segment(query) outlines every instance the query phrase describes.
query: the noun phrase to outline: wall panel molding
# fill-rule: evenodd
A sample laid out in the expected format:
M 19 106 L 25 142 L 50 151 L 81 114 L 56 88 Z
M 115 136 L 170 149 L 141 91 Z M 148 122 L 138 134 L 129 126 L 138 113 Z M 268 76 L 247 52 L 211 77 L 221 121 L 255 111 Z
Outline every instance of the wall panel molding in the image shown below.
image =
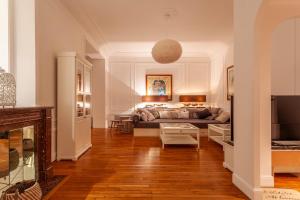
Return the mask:
M 171 103 L 175 104 L 178 103 L 178 96 L 181 94 L 206 94 L 210 100 L 210 83 L 211 79 L 210 74 L 211 70 L 210 61 L 208 58 L 200 58 L 186 59 L 185 62 L 177 62 L 173 64 L 162 65 L 151 61 L 147 58 L 127 58 L 124 60 L 118 57 L 119 58 L 111 58 L 109 64 L 109 90 L 110 100 L 109 104 L 110 110 L 108 115 L 110 119 L 116 114 L 133 111 L 134 109 L 138 107 L 141 102 L 141 96 L 146 94 L 145 86 L 146 82 L 145 78 L 146 74 L 173 74 L 173 99 Z

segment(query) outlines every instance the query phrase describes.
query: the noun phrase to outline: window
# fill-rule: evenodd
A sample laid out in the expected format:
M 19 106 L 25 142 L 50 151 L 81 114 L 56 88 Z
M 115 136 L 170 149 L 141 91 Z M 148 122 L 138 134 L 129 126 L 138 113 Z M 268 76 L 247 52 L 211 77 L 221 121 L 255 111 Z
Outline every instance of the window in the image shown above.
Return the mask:
M 9 14 L 8 9 L 9 11 L 8 1 L 10 0 L 0 0 L 0 67 L 6 71 L 9 71 Z

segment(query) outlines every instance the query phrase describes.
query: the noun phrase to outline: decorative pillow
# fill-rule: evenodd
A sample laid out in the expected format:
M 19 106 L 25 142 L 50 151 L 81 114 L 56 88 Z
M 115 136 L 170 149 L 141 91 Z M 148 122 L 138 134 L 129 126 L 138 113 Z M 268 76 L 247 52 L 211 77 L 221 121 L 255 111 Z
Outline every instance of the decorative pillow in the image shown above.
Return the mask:
M 218 118 L 218 114 L 211 114 L 211 115 L 205 118 L 205 119 L 210 120 L 214 120 L 217 116 Z
M 144 109 L 144 113 L 147 115 L 148 121 L 152 121 L 156 119 L 155 118 L 151 112 L 150 112 L 146 109 Z
M 184 107 L 180 108 L 179 107 L 179 111 L 184 112 L 188 112 L 188 110 Z
M 148 109 L 148 110 L 155 118 L 156 119 L 160 118 L 159 111 L 156 110 L 158 109 Z
M 159 111 L 160 118 L 163 119 L 172 119 L 172 115 L 170 111 Z
M 174 119 L 178 119 L 179 117 L 179 111 L 170 111 L 171 118 Z
M 219 112 L 221 109 L 222 108 L 212 107 L 210 109 L 211 114 L 219 114 Z
M 145 109 L 139 108 L 135 111 L 137 114 L 141 114 L 144 110 Z
M 140 115 L 140 116 L 143 122 L 144 121 L 148 121 L 148 118 L 145 112 L 142 112 Z
M 230 118 L 230 114 L 227 112 L 222 112 L 215 120 L 219 121 L 223 123 L 227 122 Z
M 198 113 L 197 112 L 193 112 L 192 115 L 192 117 L 190 118 L 194 119 L 198 119 Z
M 198 119 L 198 115 L 197 112 L 199 112 L 207 108 L 189 108 L 187 109 L 189 112 L 189 118 L 192 119 Z
M 134 115 L 135 119 L 139 121 L 140 119 L 141 121 L 141 111 L 140 113 L 137 109 L 134 113 L 133 111 L 133 117 Z
M 152 121 L 156 118 L 152 115 L 151 111 L 150 113 L 147 109 L 139 109 L 138 108 L 137 113 L 139 113 L 142 120 L 145 121 Z
M 220 108 L 217 114 L 219 115 L 223 112 L 225 111 L 221 108 Z
M 178 118 L 183 119 L 189 119 L 189 112 L 187 111 L 179 111 L 178 114 Z
M 204 110 L 197 112 L 196 111 L 197 116 L 199 119 L 203 119 L 211 115 L 211 114 L 208 109 L 204 109 Z

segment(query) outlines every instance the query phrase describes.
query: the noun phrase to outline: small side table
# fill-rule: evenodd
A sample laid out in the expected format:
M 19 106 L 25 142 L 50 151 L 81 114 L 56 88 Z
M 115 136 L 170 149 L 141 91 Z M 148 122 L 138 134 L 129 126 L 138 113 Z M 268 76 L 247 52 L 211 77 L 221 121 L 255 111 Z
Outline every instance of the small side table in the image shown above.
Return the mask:
M 112 123 L 116 123 L 115 126 L 111 126 L 113 127 L 117 127 L 118 131 L 124 133 L 129 133 L 133 132 L 133 121 L 132 119 L 133 115 L 129 114 L 119 114 L 114 116 L 115 120 L 112 120 Z
M 197 145 L 197 149 L 199 152 L 200 146 L 200 137 L 199 128 L 189 123 L 160 123 L 160 136 L 162 144 L 162 148 L 164 149 L 164 146 L 169 144 L 173 144 L 192 145 Z M 197 139 L 193 138 L 192 136 L 193 134 L 197 134 Z
M 223 142 L 227 139 L 226 138 L 230 137 L 230 132 L 231 128 L 230 124 L 208 124 L 208 142 L 210 139 L 218 143 L 223 146 Z
M 111 124 L 110 128 L 117 128 L 121 121 L 119 120 L 111 120 Z
M 133 120 L 129 119 L 124 119 L 126 120 L 122 120 L 123 128 L 122 127 L 121 132 L 130 133 L 132 133 L 133 129 Z

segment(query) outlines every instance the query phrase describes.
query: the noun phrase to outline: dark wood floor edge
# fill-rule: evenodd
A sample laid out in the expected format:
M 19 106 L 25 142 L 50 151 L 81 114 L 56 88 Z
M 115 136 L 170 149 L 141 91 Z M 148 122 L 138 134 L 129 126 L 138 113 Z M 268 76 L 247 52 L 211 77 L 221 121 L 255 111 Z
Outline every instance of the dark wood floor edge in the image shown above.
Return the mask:
M 70 176 L 66 176 L 61 182 L 50 191 L 47 195 L 43 197 L 43 200 L 47 200 L 62 186 L 68 179 L 69 181 Z

